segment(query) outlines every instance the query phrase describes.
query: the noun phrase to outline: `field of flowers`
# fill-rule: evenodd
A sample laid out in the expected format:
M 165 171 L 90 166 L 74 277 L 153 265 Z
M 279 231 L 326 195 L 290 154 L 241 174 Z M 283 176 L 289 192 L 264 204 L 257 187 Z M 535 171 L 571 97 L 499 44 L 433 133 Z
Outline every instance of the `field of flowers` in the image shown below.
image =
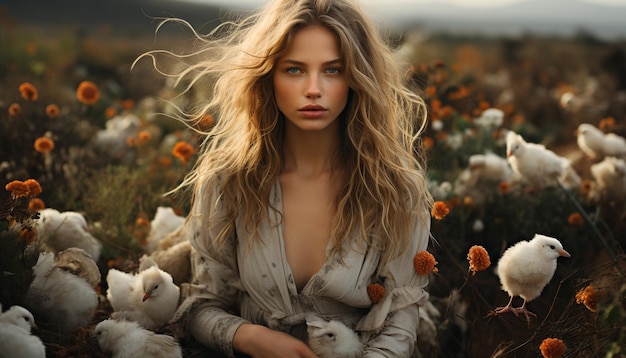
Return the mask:
M 426 357 L 623 357 L 626 353 L 626 195 L 603 196 L 589 169 L 603 158 L 589 158 L 576 144 L 576 129 L 580 123 L 590 123 L 604 131 L 626 137 L 626 41 L 606 42 L 584 33 L 569 39 L 527 35 L 519 38 L 464 37 L 443 35 L 417 36 L 409 35 L 397 39 L 400 54 L 406 57 L 418 91 L 429 105 L 429 124 L 420 143 L 427 150 L 430 187 L 437 202 L 433 217 L 431 253 L 436 261 L 429 287 L 433 305 L 423 338 L 418 342 Z M 0 172 L 3 188 L 0 192 L 0 302 L 4 310 L 13 305 L 23 305 L 40 251 L 47 245 L 35 229 L 39 211 L 45 208 L 83 213 L 91 234 L 103 244 L 97 264 L 102 279 L 95 285 L 100 296 L 91 324 L 62 335 L 53 322 L 42 322 L 34 333 L 43 339 L 49 357 L 86 357 L 107 356 L 97 345 L 92 327 L 112 312 L 105 296 L 107 270 L 114 268 L 130 272 L 138 269 L 140 257 L 146 253 L 152 222 L 159 207 L 171 208 L 181 217 L 188 211 L 188 198 L 162 195 L 180 182 L 195 161 L 200 134 L 170 117 L 208 94 L 198 90 L 176 99 L 177 89 L 153 71 L 149 61 L 141 62 L 131 71 L 131 63 L 139 54 L 155 47 L 178 49 L 183 42 L 168 38 L 156 44 L 147 40 L 65 33 L 53 38 L 0 24 Z M 509 300 L 492 268 L 504 250 L 517 241 L 531 239 L 535 232 L 558 238 L 572 257 L 559 260 L 557 272 L 540 297 L 528 304 L 538 317 L 528 322 L 511 314 L 494 317 L 489 313 Z M 540 143 L 569 159 L 582 181 L 574 187 L 552 186 L 538 190 L 521 183 L 485 177 L 471 183 L 464 182 L 472 156 L 491 153 L 505 159 L 505 134 L 508 129 L 520 134 L 529 142 Z M 180 336 L 176 327 L 166 327 L 161 331 L 178 337 L 186 357 L 199 356 L 205 352 L 190 337 Z M 218 118 L 208 115 L 195 129 L 208 129 Z M 469 249 L 478 246 L 486 251 L 491 262 L 475 252 Z

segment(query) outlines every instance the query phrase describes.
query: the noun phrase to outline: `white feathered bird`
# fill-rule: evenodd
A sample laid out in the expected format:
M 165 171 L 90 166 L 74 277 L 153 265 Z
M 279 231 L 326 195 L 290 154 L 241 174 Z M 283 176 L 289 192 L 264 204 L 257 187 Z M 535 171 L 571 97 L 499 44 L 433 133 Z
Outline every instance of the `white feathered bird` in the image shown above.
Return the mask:
M 98 261 L 101 253 L 102 246 L 101 242 L 90 233 L 86 219 L 82 214 L 74 211 L 59 212 L 57 209 L 47 208 L 39 211 L 39 218 L 36 222 L 36 227 L 39 238 L 46 244 L 46 246 L 56 253 L 67 249 L 73 247 L 81 248 L 91 255 L 94 261 Z
M 591 165 L 590 170 L 596 186 L 594 190 L 598 192 L 594 194 L 600 200 L 626 201 L 626 162 L 622 159 L 614 157 L 605 157 L 604 160 L 598 163 Z
M 163 239 L 164 239 L 171 233 L 183 226 L 185 219 L 184 217 L 177 215 L 171 207 L 165 207 L 162 206 L 158 207 L 154 217 L 150 224 L 150 230 L 147 237 L 146 251 L 153 252 L 159 249 L 159 245 Z
M 524 140 L 522 136 L 512 131 L 508 131 L 506 138 L 506 145 L 507 159 L 512 169 L 528 182 L 531 185 L 540 189 L 550 186 L 556 185 L 559 180 L 568 174 L 567 172 L 571 167 L 571 163 L 566 159 L 547 149 L 543 145 L 534 143 L 529 143 Z
M 185 240 L 165 249 L 153 252 L 149 255 L 145 254 L 139 259 L 140 265 L 138 270 L 142 271 L 152 266 L 156 265 L 162 270 L 167 272 L 172 276 L 174 283 L 178 285 L 189 282 L 191 279 L 191 253 L 192 249 L 191 244 L 188 240 Z
M 40 338 L 31 334 L 31 328 L 36 328 L 35 321 L 32 313 L 23 307 L 15 305 L 11 307 L 5 312 L 0 314 L 0 357 L 23 358 L 46 358 L 45 347 Z
M 155 265 L 136 274 L 132 274 L 114 269 L 110 269 L 107 275 L 107 297 L 114 311 L 112 317 L 116 319 L 123 318 L 137 322 L 146 329 L 159 329 L 168 323 L 173 316 L 178 304 L 180 293 L 179 287 L 174 284 L 172 276 Z
M 87 327 L 91 321 L 99 302 L 95 286 L 100 282 L 100 275 L 97 265 L 83 249 L 71 248 L 61 252 L 57 257 L 51 252 L 40 253 L 37 263 L 33 268 L 34 278 L 29 287 L 25 297 L 25 302 L 27 306 L 40 321 L 56 325 L 62 334 L 71 334 L 77 327 Z
M 626 157 L 626 139 L 613 133 L 604 133 L 603 131 L 589 123 L 583 123 L 578 126 L 576 133 L 578 147 L 588 156 L 592 159 L 600 159 L 606 156 Z
M 523 313 L 529 321 L 529 316 L 537 317 L 534 313 L 530 312 L 526 307 L 527 302 L 537 298 L 552 278 L 556 270 L 558 257 L 571 257 L 557 239 L 540 234 L 536 234 L 531 241 L 521 241 L 510 247 L 504 252 L 497 265 L 496 272 L 499 277 L 503 290 L 509 294 L 510 299 L 507 305 L 495 309 L 495 314 L 499 315 L 508 312 L 513 312 L 516 316 Z M 519 296 L 524 300 L 522 306 L 515 308 L 511 306 L 514 296 Z
M 356 333 L 339 321 L 333 320 L 327 321 L 319 317 L 311 315 L 306 318 L 308 338 L 308 344 L 312 351 L 316 353 L 321 358 L 356 358 L 362 356 L 364 347 Z
M 98 323 L 95 328 L 95 333 L 100 349 L 105 352 L 111 353 L 113 358 L 136 358 L 140 357 L 163 358 L 173 358 L 182 357 L 182 351 L 180 346 L 176 340 L 171 336 L 163 334 L 159 334 L 141 327 L 137 322 L 123 320 L 119 321 L 108 319 Z

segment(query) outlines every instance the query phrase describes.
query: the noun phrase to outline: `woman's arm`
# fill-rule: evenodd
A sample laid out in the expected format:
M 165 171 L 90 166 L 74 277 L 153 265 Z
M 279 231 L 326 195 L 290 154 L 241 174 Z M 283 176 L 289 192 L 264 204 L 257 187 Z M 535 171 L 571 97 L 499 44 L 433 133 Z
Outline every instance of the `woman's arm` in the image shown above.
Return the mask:
M 411 247 L 406 250 L 404 254 L 391 261 L 386 267 L 380 268 L 379 274 L 384 283 L 386 293 L 382 300 L 372 306 L 371 310 L 359 323 L 356 328 L 364 336 L 366 347 L 364 357 L 409 357 L 415 348 L 417 341 L 417 331 L 419 323 L 419 307 L 428 300 L 428 294 L 424 289 L 428 283 L 428 276 L 418 275 L 415 271 L 413 261 L 415 255 L 419 252 L 426 250 L 428 245 L 430 227 L 418 225 L 414 231 Z

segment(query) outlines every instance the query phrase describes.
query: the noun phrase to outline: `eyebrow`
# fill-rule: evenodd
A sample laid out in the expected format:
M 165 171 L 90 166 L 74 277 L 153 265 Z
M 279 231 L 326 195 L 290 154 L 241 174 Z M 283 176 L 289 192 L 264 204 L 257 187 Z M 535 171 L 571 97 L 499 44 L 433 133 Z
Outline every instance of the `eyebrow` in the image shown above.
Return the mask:
M 284 63 L 302 66 L 306 65 L 306 63 L 304 62 L 291 59 L 283 59 L 285 60 L 280 60 L 279 63 Z M 325 66 L 338 64 L 343 65 L 343 61 L 340 59 L 336 59 L 328 61 L 322 63 L 322 65 L 326 65 Z

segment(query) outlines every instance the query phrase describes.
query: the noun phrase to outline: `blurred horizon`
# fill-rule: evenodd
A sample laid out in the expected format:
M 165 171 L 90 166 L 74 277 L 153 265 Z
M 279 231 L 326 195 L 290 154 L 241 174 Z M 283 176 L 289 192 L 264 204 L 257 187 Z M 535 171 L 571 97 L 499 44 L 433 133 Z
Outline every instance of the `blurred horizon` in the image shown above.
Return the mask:
M 446 32 L 454 35 L 503 36 L 522 36 L 530 34 L 541 36 L 574 36 L 582 32 L 610 41 L 626 39 L 626 27 L 622 23 L 626 16 L 626 1 L 610 3 L 588 0 L 523 0 L 501 2 L 498 6 L 485 6 L 485 0 L 479 1 L 483 5 L 476 7 L 459 6 L 458 3 L 410 0 L 398 0 L 383 3 L 372 0 L 361 0 L 364 8 L 376 22 L 395 31 L 423 30 L 429 32 Z M 95 1 L 86 6 L 84 2 L 76 0 L 65 0 L 62 8 L 55 3 L 42 0 L 31 0 L 27 2 L 0 2 L 0 20 L 14 22 L 25 27 L 52 29 L 76 26 L 87 30 L 102 26 L 111 26 L 111 31 L 129 34 L 153 34 L 156 24 L 155 18 L 178 17 L 187 20 L 198 29 L 209 30 L 226 18 L 241 11 L 248 11 L 263 3 L 263 0 L 234 0 L 223 6 L 224 0 L 119 0 Z

